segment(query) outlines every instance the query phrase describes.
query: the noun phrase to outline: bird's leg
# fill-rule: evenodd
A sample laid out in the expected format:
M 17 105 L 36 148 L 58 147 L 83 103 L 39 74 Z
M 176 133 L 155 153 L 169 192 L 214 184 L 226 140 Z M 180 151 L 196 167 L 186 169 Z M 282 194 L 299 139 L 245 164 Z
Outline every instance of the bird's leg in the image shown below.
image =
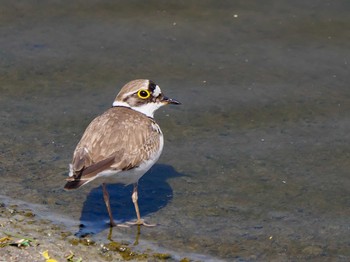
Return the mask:
M 106 185 L 104 182 L 102 185 L 103 190 L 103 194 L 104 200 L 106 205 L 110 220 L 110 226 L 113 227 L 117 226 L 120 227 L 129 227 L 128 225 L 122 224 L 116 224 L 114 221 L 110 205 L 109 196 L 109 194 L 107 190 Z
M 103 194 L 104 200 L 106 205 L 110 220 L 110 226 L 112 227 L 116 226 L 115 222 L 114 222 L 111 209 L 110 204 L 109 198 L 109 194 L 107 190 L 106 185 L 104 182 L 102 185 L 103 190 Z
M 132 200 L 134 204 L 137 217 L 137 222 L 140 222 L 141 220 L 140 211 L 139 213 L 138 198 L 138 184 L 135 183 L 134 186 L 132 196 Z
M 138 201 L 138 184 L 136 183 L 134 183 L 134 186 L 132 196 L 132 200 L 134 204 L 137 218 L 138 219 L 134 222 L 127 222 L 127 224 L 134 225 L 142 225 L 151 227 L 156 225 L 154 224 L 148 224 L 142 219 L 141 218 L 139 210 Z

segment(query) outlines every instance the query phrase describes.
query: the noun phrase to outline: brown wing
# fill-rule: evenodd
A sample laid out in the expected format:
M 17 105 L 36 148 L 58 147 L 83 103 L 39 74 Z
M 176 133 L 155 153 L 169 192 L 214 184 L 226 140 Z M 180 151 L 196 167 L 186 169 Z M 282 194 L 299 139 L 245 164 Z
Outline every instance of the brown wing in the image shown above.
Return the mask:
M 153 120 L 140 113 L 127 108 L 119 107 L 115 107 L 108 110 L 103 114 L 92 121 L 84 133 L 74 152 L 72 164 L 73 172 L 73 176 L 69 179 L 72 185 L 74 180 L 76 185 L 71 187 L 76 188 L 89 181 L 95 178 L 96 174 L 106 169 L 123 170 L 127 170 L 138 166 L 142 161 L 142 159 L 147 158 L 159 150 L 159 130 Z M 64 186 L 68 189 L 69 185 Z

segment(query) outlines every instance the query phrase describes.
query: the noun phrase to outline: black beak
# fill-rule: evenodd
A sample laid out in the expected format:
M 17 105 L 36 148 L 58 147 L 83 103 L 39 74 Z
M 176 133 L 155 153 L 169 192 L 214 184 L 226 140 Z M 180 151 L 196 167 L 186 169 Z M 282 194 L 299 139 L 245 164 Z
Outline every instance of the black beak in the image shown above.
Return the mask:
M 174 99 L 169 98 L 164 96 L 162 100 L 162 102 L 169 104 L 171 104 L 180 105 L 181 103 Z

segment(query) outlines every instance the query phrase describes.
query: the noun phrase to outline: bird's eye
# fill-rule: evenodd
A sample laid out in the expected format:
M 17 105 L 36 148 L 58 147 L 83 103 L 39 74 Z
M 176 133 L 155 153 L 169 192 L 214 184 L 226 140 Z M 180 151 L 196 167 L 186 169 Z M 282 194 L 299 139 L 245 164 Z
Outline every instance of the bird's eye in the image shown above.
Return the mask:
M 150 97 L 150 92 L 147 90 L 139 90 L 138 93 L 137 92 L 139 98 L 146 99 Z

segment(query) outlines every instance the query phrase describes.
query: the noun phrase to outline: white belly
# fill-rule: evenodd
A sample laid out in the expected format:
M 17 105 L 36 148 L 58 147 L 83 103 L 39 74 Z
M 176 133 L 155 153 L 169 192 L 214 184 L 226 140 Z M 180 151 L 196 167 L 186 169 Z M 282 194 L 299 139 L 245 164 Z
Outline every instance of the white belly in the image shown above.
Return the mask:
M 97 180 L 102 180 L 106 182 L 107 183 L 119 183 L 127 185 L 135 183 L 157 162 L 162 152 L 163 147 L 164 143 L 163 135 L 161 135 L 160 138 L 160 144 L 158 152 L 155 153 L 150 159 L 143 162 L 138 167 L 128 170 L 124 171 L 116 170 L 106 170 L 101 172 L 97 174 L 96 178 L 100 178 Z

